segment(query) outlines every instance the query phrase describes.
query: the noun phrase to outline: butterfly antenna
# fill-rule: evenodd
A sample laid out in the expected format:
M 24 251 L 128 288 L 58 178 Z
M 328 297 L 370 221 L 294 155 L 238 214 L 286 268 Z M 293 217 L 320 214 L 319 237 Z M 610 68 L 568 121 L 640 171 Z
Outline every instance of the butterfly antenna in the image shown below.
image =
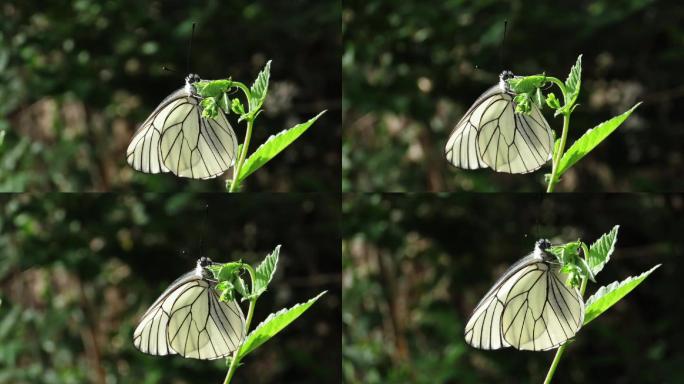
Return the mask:
M 199 249 L 200 257 L 204 256 L 203 251 L 203 239 L 204 233 L 206 230 L 206 222 L 208 214 L 208 204 L 205 204 L 205 212 L 202 223 L 200 231 L 199 242 Z
M 506 18 L 504 21 L 504 29 L 500 47 L 498 61 L 499 59 L 499 68 L 503 67 L 502 66 L 504 45 L 506 36 L 507 28 L 507 24 L 508 22 Z
M 186 65 L 187 73 L 190 73 L 190 64 L 192 48 L 192 41 L 194 37 L 195 27 L 196 26 L 195 22 L 193 22 L 192 27 L 191 37 L 190 38 Z

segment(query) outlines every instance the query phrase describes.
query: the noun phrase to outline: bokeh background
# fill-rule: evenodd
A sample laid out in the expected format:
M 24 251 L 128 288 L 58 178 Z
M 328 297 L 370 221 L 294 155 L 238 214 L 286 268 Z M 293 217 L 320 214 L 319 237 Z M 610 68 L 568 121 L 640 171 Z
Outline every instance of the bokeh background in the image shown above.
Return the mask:
M 463 336 L 465 323 L 478 302 L 507 267 L 531 251 L 537 239 L 545 237 L 556 243 L 582 239 L 589 244 L 617 224 L 621 225 L 615 252 L 603 271 L 597 275 L 598 284 L 589 284 L 586 298 L 600 286 L 641 273 L 660 263 L 664 264 L 623 300 L 581 330 L 562 358 L 553 383 L 659 383 L 684 381 L 684 338 L 681 329 L 684 318 L 681 303 L 683 262 L 684 199 L 682 195 L 484 195 L 460 194 L 447 197 L 419 194 L 414 196 L 378 195 L 345 198 L 343 204 L 343 375 L 345 383 L 505 383 L 542 382 L 555 352 L 524 352 L 511 349 L 484 351 L 467 346 Z
M 237 383 L 326 383 L 339 381 L 341 352 L 340 325 L 341 307 L 339 225 L 339 200 L 321 197 L 266 194 L 256 196 L 211 194 L 80 195 L 60 194 L 38 195 L 21 194 L 0 196 L 0 359 L 0 383 L 221 383 L 227 371 L 224 360 L 201 361 L 172 356 L 161 357 L 142 354 L 133 345 L 133 332 L 142 314 L 174 279 L 193 268 L 200 253 L 219 262 L 241 259 L 255 265 L 279 243 L 282 247 L 277 273 L 268 290 L 258 301 L 254 317 L 254 327 L 272 312 L 307 300 L 324 290 L 329 292 L 292 324 L 244 360 L 233 381 Z
M 59 0 L 43 3 L 10 1 L 0 4 L 0 133 L 6 137 L 0 148 L 0 191 L 96 191 L 125 190 L 166 191 L 181 188 L 193 191 L 224 190 L 224 176 L 212 181 L 190 181 L 167 175 L 149 175 L 136 172 L 125 163 L 125 151 L 133 132 L 163 99 L 184 84 L 188 48 L 193 22 L 197 23 L 192 49 L 191 70 L 206 79 L 231 77 L 250 84 L 268 60 L 273 59 L 270 89 L 264 112 L 256 122 L 251 148 L 255 148 L 271 135 L 312 117 L 324 109 L 328 110 L 308 132 L 245 183 L 244 191 L 340 191 L 340 118 L 341 70 L 340 3 L 333 1 L 259 1 L 237 0 L 228 2 Z M 230 120 L 241 142 L 244 138 L 245 127 L 233 115 Z M 177 73 L 164 72 L 162 66 L 173 68 Z
M 580 105 L 572 116 L 569 143 L 588 129 L 626 110 L 638 101 L 645 102 L 618 130 L 568 173 L 558 187 L 557 191 L 684 191 L 684 161 L 681 150 L 684 139 L 684 125 L 681 113 L 684 97 L 681 72 L 684 61 L 684 10 L 678 1 L 626 0 L 604 0 L 571 2 L 438 0 L 426 5 L 424 1 L 350 0 L 343 3 L 343 189 L 350 191 L 542 191 L 544 186 L 543 173 L 550 173 L 550 165 L 530 175 L 498 174 L 490 170 L 464 171 L 451 166 L 444 158 L 444 147 L 449 134 L 460 118 L 481 93 L 497 82 L 500 70 L 508 69 L 519 75 L 546 73 L 564 80 L 579 54 L 583 54 L 582 90 L 578 100 Z M 552 128 L 560 133 L 562 119 L 552 117 L 547 108 L 546 116 Z M 504 20 L 508 20 L 508 31 L 502 48 Z

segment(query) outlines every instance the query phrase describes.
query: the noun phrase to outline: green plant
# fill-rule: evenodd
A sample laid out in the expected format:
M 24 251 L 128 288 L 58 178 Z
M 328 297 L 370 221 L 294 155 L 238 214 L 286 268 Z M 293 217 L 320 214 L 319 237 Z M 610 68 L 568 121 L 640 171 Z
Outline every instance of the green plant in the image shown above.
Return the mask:
M 580 240 L 552 247 L 549 251 L 557 257 L 562 265 L 562 271 L 568 274 L 567 285 L 579 287 L 581 295 L 584 296 L 589 279 L 593 281 L 595 277 L 606 265 L 615 249 L 619 227 L 615 225 L 611 231 L 603 235 L 592 244 L 588 246 Z M 615 281 L 607 286 L 603 286 L 596 290 L 592 296 L 585 301 L 585 314 L 583 323 L 584 327 L 622 299 L 661 265 L 659 264 L 638 276 L 630 277 L 620 282 Z M 567 342 L 559 347 L 551 364 L 544 382 L 546 384 L 550 383 L 562 356 L 567 346 Z
M 271 61 L 268 61 L 264 68 L 259 74 L 251 87 L 230 78 L 217 80 L 204 80 L 195 84 L 198 94 L 203 97 L 201 104 L 204 118 L 213 118 L 217 116 L 219 109 L 228 114 L 232 113 L 238 115 L 238 122 L 246 122 L 246 132 L 244 141 L 238 148 L 238 157 L 234 167 L 233 178 L 226 183 L 226 189 L 230 192 L 239 191 L 240 186 L 246 178 L 269 161 L 293 142 L 311 126 L 325 111 L 321 112 L 309 120 L 282 131 L 272 136 L 260 146 L 247 158 L 254 122 L 263 109 L 262 108 L 267 95 L 270 76 Z M 232 89 L 238 89 L 245 95 L 246 105 L 237 97 L 231 98 Z
M 220 292 L 222 301 L 232 301 L 238 294 L 242 301 L 249 301 L 249 307 L 245 325 L 246 331 L 248 331 L 252 321 L 257 300 L 265 292 L 275 273 L 279 257 L 280 244 L 255 268 L 242 262 L 231 262 L 210 267 L 218 282 L 216 288 Z M 227 361 L 229 368 L 223 384 L 229 384 L 242 359 L 278 333 L 312 306 L 326 292 L 324 291 L 306 302 L 272 313 L 251 332 L 247 336 L 241 345 Z M 241 276 L 243 272 L 248 273 L 250 280 L 249 289 Z
M 532 102 L 541 108 L 545 105 L 554 110 L 554 116 L 563 116 L 563 124 L 561 136 L 555 140 L 552 156 L 552 172 L 546 175 L 547 192 L 553 192 L 555 186 L 559 181 L 561 176 L 605 139 L 622 124 L 641 103 L 639 102 L 627 111 L 606 121 L 588 130 L 565 151 L 567 138 L 570 127 L 570 118 L 575 109 L 580 104 L 576 104 L 581 86 L 582 55 L 579 55 L 565 82 L 553 77 L 543 74 L 511 79 L 507 80 L 510 87 L 517 94 L 515 98 L 517 113 L 530 113 Z M 543 88 L 548 84 L 553 84 L 559 88 L 562 95 L 563 105 L 554 93 L 550 92 L 543 96 Z

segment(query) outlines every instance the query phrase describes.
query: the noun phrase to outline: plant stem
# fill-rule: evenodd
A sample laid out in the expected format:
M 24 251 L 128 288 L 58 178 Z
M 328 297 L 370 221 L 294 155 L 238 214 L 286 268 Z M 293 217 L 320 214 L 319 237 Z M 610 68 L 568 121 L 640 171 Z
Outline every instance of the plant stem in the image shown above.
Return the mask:
M 550 384 L 551 380 L 553 377 L 560 360 L 567 346 L 567 342 L 558 348 L 558 349 L 549 369 L 546 377 L 543 384 Z M 580 296 L 583 297 L 585 293 L 588 280 L 587 277 L 583 277 L 581 284 L 580 291 Z M 585 259 L 586 261 L 586 254 Z
M 236 370 L 240 360 L 239 353 L 244 342 L 244 339 L 243 341 L 234 352 L 232 357 L 230 366 L 224 381 L 224 384 L 229 384 Z M 247 334 L 253 317 L 255 305 L 258 297 L 250 300 L 247 318 L 245 324 L 245 334 Z M 248 272 L 250 276 L 250 286 L 253 292 L 254 290 L 255 274 L 255 270 L 248 264 L 244 264 L 243 266 Z
M 230 186 L 229 191 L 231 193 L 236 191 L 238 187 L 238 179 L 240 172 L 242 166 L 245 160 L 249 145 L 251 137 L 253 126 L 254 118 L 247 118 L 247 129 L 241 151 L 238 155 L 238 160 L 234 168 L 233 175 L 233 179 Z M 250 108 L 251 92 L 249 88 L 243 83 L 234 81 L 233 84 L 236 87 L 242 90 L 246 97 L 247 101 L 247 114 L 251 113 Z
M 560 143 L 557 150 L 553 155 L 552 160 L 552 171 L 548 186 L 546 192 L 549 193 L 553 192 L 555 184 L 558 178 L 557 174 L 558 168 L 559 163 L 565 148 L 569 128 L 570 116 L 569 112 L 568 113 L 563 114 L 563 126 L 561 136 Z
M 563 113 L 563 126 L 560 145 L 556 151 L 552 154 L 552 171 L 547 188 L 547 193 L 553 192 L 557 177 L 558 165 L 565 148 L 569 126 L 570 115 L 567 96 L 567 90 L 564 83 L 556 77 L 547 77 L 547 79 L 557 85 L 561 91 L 563 98 L 564 105 L 562 108 L 568 112 Z
M 230 187 L 229 192 L 235 192 L 238 186 L 238 179 L 242 165 L 244 163 L 250 142 L 253 126 L 253 120 L 249 119 L 247 123 L 247 128 L 243 144 L 241 154 L 240 152 L 238 162 L 234 169 L 233 180 Z

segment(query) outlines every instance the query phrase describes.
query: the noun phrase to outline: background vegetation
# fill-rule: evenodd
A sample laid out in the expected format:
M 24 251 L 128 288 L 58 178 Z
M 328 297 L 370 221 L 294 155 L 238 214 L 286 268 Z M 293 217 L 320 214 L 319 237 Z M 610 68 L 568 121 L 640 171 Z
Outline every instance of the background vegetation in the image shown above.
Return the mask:
M 264 383 L 323 383 L 336 381 L 340 376 L 340 326 L 339 201 L 320 197 L 297 197 L 277 194 L 228 196 L 187 194 L 165 195 L 29 195 L 0 196 L 0 376 L 0 383 L 221 383 L 228 369 L 222 359 L 213 362 L 145 355 L 133 347 L 133 332 L 142 314 L 174 279 L 193 268 L 200 253 L 217 261 L 244 260 L 255 265 L 278 244 L 282 244 L 279 266 L 271 288 L 259 299 L 254 318 L 255 326 L 271 312 L 307 300 L 325 289 L 329 291 L 313 307 L 275 338 L 246 359 L 236 375 L 235 382 Z M 206 221 L 205 204 L 210 205 Z M 205 240 L 200 252 L 200 236 Z
M 448 197 L 420 194 L 415 196 L 378 195 L 347 197 L 343 203 L 343 376 L 346 383 L 503 383 L 542 382 L 555 352 L 523 352 L 514 350 L 482 351 L 466 345 L 463 336 L 465 323 L 477 303 L 506 268 L 532 250 L 537 239 L 546 237 L 557 243 L 578 239 L 592 242 L 616 224 L 621 224 L 616 249 L 610 262 L 597 278 L 600 285 L 589 284 L 587 293 L 593 293 L 598 287 L 646 271 L 656 264 L 663 263 L 647 280 L 621 302 L 579 332 L 561 361 L 553 383 L 628 382 L 651 383 L 684 381 L 684 355 L 681 325 L 684 320 L 681 304 L 681 275 L 684 270 L 684 250 L 681 234 L 684 229 L 684 198 L 680 195 L 597 195 L 559 195 L 555 196 L 529 195 L 490 196 L 461 194 Z
M 563 2 L 442 0 L 434 2 L 378 0 L 348 0 L 343 4 L 343 190 L 378 191 L 441 191 L 474 190 L 483 191 L 544 190 L 543 173 L 550 173 L 550 165 L 528 176 L 498 174 L 489 170 L 465 171 L 454 168 L 444 158 L 444 146 L 453 127 L 478 96 L 497 81 L 501 70 L 508 69 L 521 76 L 544 72 L 564 79 L 579 53 L 583 53 L 583 79 L 578 108 L 571 121 L 570 142 L 598 123 L 625 111 L 640 100 L 644 102 L 622 127 L 565 176 L 557 191 L 658 191 L 683 189 L 684 160 L 681 149 L 684 138 L 684 125 L 680 109 L 684 96 L 681 74 L 684 57 L 684 9 L 675 1 L 636 0 Z M 549 122 L 559 135 L 562 121 L 547 113 Z M 508 33 L 501 49 L 504 21 L 508 19 Z
M 169 93 L 182 87 L 192 23 L 197 23 L 190 69 L 207 80 L 228 77 L 250 83 L 269 58 L 273 60 L 270 93 L 252 138 L 253 149 L 271 135 L 308 119 L 324 109 L 329 110 L 305 136 L 249 180 L 244 190 L 297 191 L 340 191 L 340 96 L 341 92 L 339 2 L 298 0 L 279 2 L 238 0 L 229 2 L 133 1 L 60 0 L 47 3 L 23 2 L 3 2 L 0 11 L 0 132 L 6 132 L 4 144 L 0 148 L 0 191 L 93 191 L 126 190 L 166 191 L 181 188 L 193 190 L 224 190 L 223 181 L 188 181 L 165 175 L 147 175 L 136 172 L 125 163 L 125 150 L 135 129 Z M 246 127 L 229 118 L 242 142 Z M 180 73 L 163 72 L 162 66 L 173 68 Z

